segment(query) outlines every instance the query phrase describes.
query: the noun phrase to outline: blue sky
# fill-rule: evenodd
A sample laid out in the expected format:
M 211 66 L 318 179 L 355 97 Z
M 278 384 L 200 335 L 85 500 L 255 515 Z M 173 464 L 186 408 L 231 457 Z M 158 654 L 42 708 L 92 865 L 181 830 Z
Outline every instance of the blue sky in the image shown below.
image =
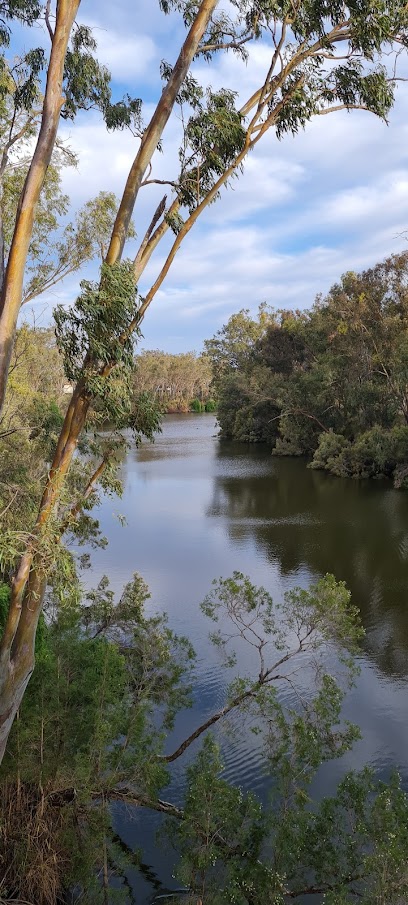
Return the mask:
M 213 335 L 235 310 L 246 307 L 254 311 L 263 300 L 275 307 L 302 308 L 310 306 L 318 292 L 325 292 L 345 270 L 360 270 L 408 246 L 403 231 L 408 229 L 408 89 L 401 81 L 388 126 L 363 111 L 343 112 L 317 118 L 301 134 L 279 141 L 270 132 L 248 159 L 244 174 L 223 193 L 223 199 L 210 207 L 185 241 L 166 280 L 145 318 L 143 346 L 174 352 L 202 348 L 203 340 Z M 144 98 L 146 120 L 160 94 L 159 65 L 162 58 L 173 64 L 184 32 L 177 14 L 166 18 L 159 10 L 158 0 L 115 0 L 82 0 L 78 20 L 93 26 L 99 46 L 98 56 L 111 70 L 115 92 Z M 64 123 L 60 132 L 79 156 L 78 170 L 66 170 L 63 184 L 75 209 L 102 189 L 120 193 L 137 146 L 136 139 L 125 133 L 107 134 L 97 112 L 82 113 L 74 124 Z M 260 42 L 254 46 L 247 66 L 232 56 L 221 56 L 209 67 L 201 61 L 195 68 L 197 77 L 214 86 L 233 87 L 244 101 L 257 85 L 257 76 L 264 71 L 268 51 Z M 173 178 L 179 124 L 173 118 L 164 133 L 164 153 L 155 155 L 153 177 Z M 137 234 L 141 236 L 164 189 L 147 185 L 141 192 L 134 218 Z M 79 275 L 36 304 L 39 312 L 76 297 Z M 163 254 L 160 250 L 147 269 L 139 289 L 144 294 L 157 273 Z

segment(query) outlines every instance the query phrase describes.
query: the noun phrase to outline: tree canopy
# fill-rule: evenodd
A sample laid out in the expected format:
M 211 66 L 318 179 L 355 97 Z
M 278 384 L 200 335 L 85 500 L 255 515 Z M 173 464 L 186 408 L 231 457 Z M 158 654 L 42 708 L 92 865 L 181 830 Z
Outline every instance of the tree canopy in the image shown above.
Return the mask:
M 408 457 L 406 350 L 407 346 L 407 279 L 408 253 L 392 257 L 361 274 L 347 273 L 331 289 L 326 297 L 319 297 L 310 311 L 261 313 L 257 321 L 244 312 L 233 316 L 228 323 L 206 346 L 213 368 L 215 390 L 219 398 L 218 416 L 222 432 L 227 437 L 253 442 L 269 442 L 277 455 L 303 455 L 312 457 L 311 467 L 325 469 L 340 476 L 362 477 L 391 476 L 398 487 L 405 484 Z M 237 355 L 237 324 L 243 328 Z

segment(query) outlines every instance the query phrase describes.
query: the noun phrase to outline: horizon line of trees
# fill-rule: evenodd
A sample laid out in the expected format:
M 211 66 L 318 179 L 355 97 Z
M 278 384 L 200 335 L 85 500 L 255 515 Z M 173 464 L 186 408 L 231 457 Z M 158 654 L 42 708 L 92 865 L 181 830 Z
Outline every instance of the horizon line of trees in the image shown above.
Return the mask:
M 215 411 L 216 403 L 212 395 L 211 388 L 212 372 L 211 365 L 205 353 L 190 352 L 170 353 L 160 350 L 143 350 L 135 356 L 134 364 L 133 383 L 135 394 L 146 393 L 152 396 L 163 413 L 197 411 Z

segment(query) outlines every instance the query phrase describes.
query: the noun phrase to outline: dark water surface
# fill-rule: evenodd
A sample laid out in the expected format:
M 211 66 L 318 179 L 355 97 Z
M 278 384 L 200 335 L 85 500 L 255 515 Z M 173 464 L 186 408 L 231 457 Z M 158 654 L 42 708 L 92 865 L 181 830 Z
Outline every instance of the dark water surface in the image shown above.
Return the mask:
M 198 608 L 214 577 L 229 576 L 235 568 L 249 575 L 254 584 L 263 584 L 277 600 L 294 585 L 305 586 L 328 571 L 346 582 L 361 613 L 366 633 L 360 676 L 346 703 L 346 716 L 359 724 L 364 736 L 347 757 L 324 768 L 315 794 L 329 790 L 344 770 L 370 763 L 384 773 L 395 764 L 408 780 L 408 494 L 393 490 L 388 483 L 346 481 L 307 469 L 304 460 L 272 458 L 268 449 L 219 442 L 214 415 L 167 416 L 162 434 L 151 444 L 130 452 L 123 466 L 124 497 L 121 501 L 104 500 L 97 514 L 103 531 L 109 539 L 109 547 L 93 555 L 93 584 L 105 573 L 117 591 L 139 570 L 152 591 L 151 611 L 167 611 L 172 629 L 189 636 L 198 654 L 197 682 L 194 709 L 179 716 L 169 750 L 223 703 L 227 678 L 208 640 L 209 624 Z M 139 905 L 148 902 L 156 889 L 175 888 L 173 853 L 158 846 L 154 835 L 161 818 L 138 809 L 133 813 L 119 808 L 116 813 L 117 827 L 124 844 L 134 849 L 143 847 L 144 868 L 127 877 Z M 266 791 L 259 740 L 241 727 L 230 735 L 221 731 L 226 778 L 265 797 Z M 182 764 L 176 763 L 171 787 L 164 796 L 177 802 L 182 788 Z M 127 525 L 122 528 L 117 515 L 125 515 Z

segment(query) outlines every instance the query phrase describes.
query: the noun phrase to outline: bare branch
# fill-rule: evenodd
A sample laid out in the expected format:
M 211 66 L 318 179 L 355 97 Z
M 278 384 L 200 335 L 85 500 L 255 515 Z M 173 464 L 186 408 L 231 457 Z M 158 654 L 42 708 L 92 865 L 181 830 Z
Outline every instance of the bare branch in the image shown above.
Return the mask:
M 169 219 L 177 213 L 179 206 L 178 199 L 175 199 L 167 212 L 167 215 L 152 233 L 150 232 L 154 227 L 154 222 L 158 209 L 148 229 L 139 249 L 134 261 L 134 272 L 135 282 L 138 282 L 153 252 L 169 228 Z
M 9 502 L 0 514 L 0 519 L 4 517 L 4 516 L 10 508 L 16 499 L 21 489 L 17 488 L 14 494 L 11 498 Z M 1 440 L 3 436 L 4 438 L 4 434 L 0 436 Z
M 252 32 L 239 39 L 233 39 L 230 41 L 224 41 L 224 42 L 201 45 L 196 55 L 215 52 L 221 50 L 238 50 L 247 43 L 254 38 L 254 33 Z
M 333 106 L 316 111 L 316 115 L 324 115 L 328 114 L 342 110 L 348 110 L 346 111 L 355 110 L 363 110 L 367 112 L 374 112 L 370 108 L 365 105 L 361 104 L 352 104 L 348 105 L 344 104 L 339 104 Z
M 124 802 L 134 806 L 144 807 L 161 812 L 179 819 L 183 819 L 184 813 L 182 810 L 173 804 L 159 799 L 151 799 L 143 794 L 133 790 L 129 787 L 124 786 L 117 789 L 109 789 L 103 793 L 107 800 Z M 92 799 L 102 799 L 102 793 L 100 792 L 92 792 Z
M 153 179 L 146 179 L 142 181 L 141 186 L 142 187 L 146 185 L 154 184 L 163 185 L 167 185 L 172 187 L 175 188 L 177 187 L 177 182 L 169 180 Z
M 54 31 L 52 27 L 50 22 L 50 18 L 51 0 L 47 0 L 45 12 L 45 21 L 46 25 L 51 41 L 52 42 L 54 38 Z

